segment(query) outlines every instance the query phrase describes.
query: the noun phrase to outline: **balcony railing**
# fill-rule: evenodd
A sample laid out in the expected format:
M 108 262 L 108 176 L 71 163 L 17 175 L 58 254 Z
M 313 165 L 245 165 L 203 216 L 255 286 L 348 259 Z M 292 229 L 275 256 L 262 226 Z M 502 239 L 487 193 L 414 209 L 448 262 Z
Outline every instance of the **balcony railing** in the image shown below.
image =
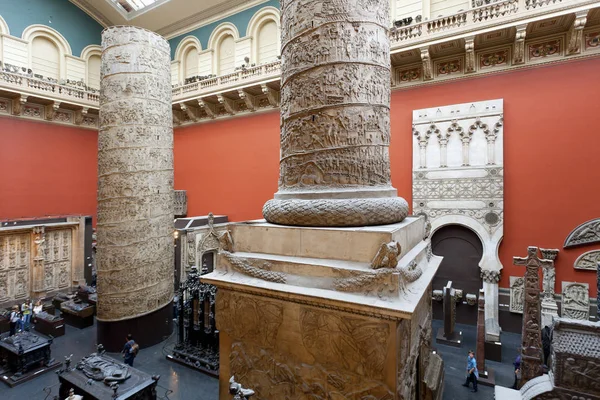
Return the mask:
M 391 45 L 393 50 L 423 42 L 427 42 L 445 37 L 474 31 L 506 23 L 514 22 L 546 14 L 566 8 L 572 8 L 589 4 L 596 3 L 596 1 L 582 0 L 505 0 L 488 4 L 448 16 L 434 19 L 399 28 L 394 28 L 390 31 Z
M 258 66 L 241 69 L 235 72 L 216 77 L 208 78 L 195 82 L 173 88 L 172 92 L 173 96 L 173 102 L 182 101 L 194 97 L 198 97 L 220 91 L 224 91 L 239 86 L 241 87 L 261 82 L 279 78 L 281 62 L 278 60 L 273 62 L 264 64 Z
M 91 108 L 99 108 L 99 92 L 91 92 L 91 91 L 51 82 L 42 79 L 4 71 L 0 71 L 0 88 L 26 95 L 48 98 L 55 101 L 61 101 L 70 102 Z

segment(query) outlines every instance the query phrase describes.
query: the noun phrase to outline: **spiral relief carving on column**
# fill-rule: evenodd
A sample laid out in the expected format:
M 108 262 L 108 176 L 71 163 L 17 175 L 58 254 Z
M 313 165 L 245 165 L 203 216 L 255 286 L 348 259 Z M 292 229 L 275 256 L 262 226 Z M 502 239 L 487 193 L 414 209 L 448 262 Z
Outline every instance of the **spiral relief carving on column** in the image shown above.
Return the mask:
M 269 222 L 290 225 L 313 226 L 355 226 L 387 224 L 402 221 L 408 214 L 408 205 L 391 185 L 389 155 L 390 127 L 390 72 L 389 39 L 387 29 L 389 22 L 389 2 L 384 0 L 282 0 L 282 77 L 281 100 L 281 152 L 279 189 L 274 198 L 264 205 L 263 214 Z
M 173 299 L 173 267 L 174 263 L 173 240 L 173 140 L 170 74 L 170 47 L 166 40 L 153 32 L 133 27 L 110 27 L 103 31 L 100 108 L 100 124 L 98 144 L 98 198 L 97 253 L 98 295 L 97 315 L 99 321 L 117 321 L 134 318 L 150 313 L 167 305 Z

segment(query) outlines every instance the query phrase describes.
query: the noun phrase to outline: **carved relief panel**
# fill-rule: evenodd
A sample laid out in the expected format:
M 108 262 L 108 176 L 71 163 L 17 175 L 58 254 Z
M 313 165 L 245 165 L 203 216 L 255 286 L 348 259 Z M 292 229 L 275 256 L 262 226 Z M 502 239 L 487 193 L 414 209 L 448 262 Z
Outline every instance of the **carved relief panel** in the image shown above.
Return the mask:
M 44 290 L 49 291 L 56 290 L 68 287 L 71 282 L 71 266 L 72 262 L 71 258 L 72 246 L 72 231 L 69 229 L 46 231 L 45 236 L 44 282 Z
M 524 298 L 524 281 L 523 277 L 510 276 L 510 303 L 509 308 L 510 312 L 523 314 Z
M 385 382 L 387 374 L 395 374 L 395 368 L 388 362 L 390 341 L 395 328 L 390 322 L 332 311 L 258 296 L 235 293 L 221 288 L 217 294 L 217 325 L 220 331 L 229 336 L 232 344 L 228 351 L 230 363 L 227 375 L 235 375 L 237 381 L 256 390 L 256 399 L 300 399 L 353 398 L 391 400 L 395 398 L 392 392 Z
M 562 317 L 567 318 L 583 320 L 589 320 L 589 315 L 590 304 L 589 297 L 589 284 L 585 283 L 570 282 L 562 281 Z
M 27 297 L 29 292 L 29 272 L 31 256 L 30 252 L 31 242 L 31 238 L 29 234 L 0 235 L 0 302 L 19 299 Z
M 500 271 L 502 267 L 497 252 L 498 247 L 503 235 L 504 190 L 503 185 L 503 99 L 460 104 L 413 111 L 413 214 L 425 214 L 429 217 L 434 230 L 444 225 L 457 223 L 468 227 L 477 233 L 483 243 L 484 253 L 480 266 L 483 271 Z

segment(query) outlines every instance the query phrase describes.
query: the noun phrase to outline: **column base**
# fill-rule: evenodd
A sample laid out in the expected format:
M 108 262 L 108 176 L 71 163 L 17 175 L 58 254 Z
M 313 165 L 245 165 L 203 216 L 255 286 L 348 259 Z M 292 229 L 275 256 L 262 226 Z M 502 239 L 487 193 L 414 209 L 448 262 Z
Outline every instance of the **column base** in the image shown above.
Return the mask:
M 376 198 L 326 199 L 271 199 L 263 206 L 263 216 L 268 222 L 281 225 L 327 227 L 347 227 L 381 225 L 391 224 L 400 222 L 408 216 L 408 203 L 401 197 L 382 197 Z
M 123 348 L 128 334 L 132 334 L 135 341 L 139 344 L 140 348 L 150 347 L 166 339 L 173 332 L 173 306 L 171 301 L 167 305 L 158 310 L 140 317 L 118 321 L 102 321 L 97 319 L 97 343 L 102 344 L 108 352 L 120 352 Z

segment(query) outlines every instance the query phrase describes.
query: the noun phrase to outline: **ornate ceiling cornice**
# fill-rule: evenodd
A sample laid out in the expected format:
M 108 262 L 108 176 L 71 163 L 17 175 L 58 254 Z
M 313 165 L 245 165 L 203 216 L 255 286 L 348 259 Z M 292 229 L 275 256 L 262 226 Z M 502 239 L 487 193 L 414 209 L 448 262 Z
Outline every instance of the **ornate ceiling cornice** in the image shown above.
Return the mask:
M 114 25 L 103 14 L 94 7 L 86 0 L 68 0 L 82 10 L 96 21 L 105 28 Z
M 183 19 L 177 22 L 157 30 L 157 33 L 168 39 L 184 34 L 219 20 L 260 4 L 267 2 L 269 0 L 229 0 Z

